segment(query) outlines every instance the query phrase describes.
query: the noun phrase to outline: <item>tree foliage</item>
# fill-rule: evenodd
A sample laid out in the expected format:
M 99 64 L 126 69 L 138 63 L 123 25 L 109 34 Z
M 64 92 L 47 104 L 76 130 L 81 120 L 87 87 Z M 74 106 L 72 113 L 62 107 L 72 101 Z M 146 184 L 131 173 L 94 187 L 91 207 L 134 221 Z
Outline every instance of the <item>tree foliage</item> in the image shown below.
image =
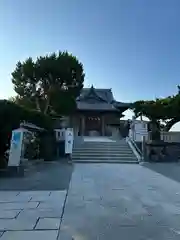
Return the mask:
M 164 130 L 169 131 L 172 126 L 179 121 L 180 121 L 180 94 L 178 90 L 178 94 L 164 98 L 152 100 L 150 101 L 137 101 L 131 105 L 136 117 L 143 115 L 147 117 L 152 121 L 157 122 L 163 122 L 165 125 Z
M 15 102 L 23 106 L 40 111 L 46 114 L 50 113 L 51 111 L 57 112 L 65 110 L 65 103 L 67 102 L 69 106 L 68 112 L 75 108 L 75 99 L 79 94 L 83 86 L 84 78 L 84 73 L 83 66 L 76 57 L 72 55 L 67 52 L 58 52 L 57 54 L 53 53 L 49 55 L 43 56 L 38 57 L 34 62 L 32 58 L 27 59 L 23 62 L 17 62 L 16 68 L 12 74 L 12 82 L 17 95 Z
M 4 100 L 0 100 L 0 168 L 1 168 L 3 156 L 4 153 L 7 148 L 7 143 L 8 145 L 10 144 L 11 134 L 13 129 L 19 128 L 21 122 L 24 121 L 32 123 L 40 127 L 50 130 L 53 128 L 53 122 L 51 118 L 50 117 L 39 112 L 34 110 L 28 110 L 16 104 L 11 101 Z

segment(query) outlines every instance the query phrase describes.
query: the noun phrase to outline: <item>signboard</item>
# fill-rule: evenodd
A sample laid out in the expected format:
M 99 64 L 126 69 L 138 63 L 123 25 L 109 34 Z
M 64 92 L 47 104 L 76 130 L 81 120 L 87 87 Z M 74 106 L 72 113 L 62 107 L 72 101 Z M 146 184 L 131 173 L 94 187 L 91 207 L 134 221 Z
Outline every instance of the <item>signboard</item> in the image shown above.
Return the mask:
M 12 131 L 12 134 L 11 143 L 9 157 L 8 166 L 19 166 L 20 164 L 21 155 L 22 145 L 23 135 L 23 131 L 20 129 Z
M 65 154 L 72 154 L 73 144 L 73 128 L 67 128 L 65 131 Z

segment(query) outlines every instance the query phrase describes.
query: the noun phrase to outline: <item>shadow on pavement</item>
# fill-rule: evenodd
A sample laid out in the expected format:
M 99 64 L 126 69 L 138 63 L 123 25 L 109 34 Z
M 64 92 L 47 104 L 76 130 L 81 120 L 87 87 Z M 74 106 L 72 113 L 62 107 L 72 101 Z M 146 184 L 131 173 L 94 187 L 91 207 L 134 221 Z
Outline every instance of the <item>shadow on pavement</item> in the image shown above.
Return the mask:
M 27 170 L 24 177 L 20 178 L 0 178 L 0 190 L 10 190 L 21 191 L 26 190 L 24 191 L 37 190 L 64 190 L 68 188 L 72 173 L 73 169 L 73 165 L 66 163 L 62 163 L 55 161 L 57 162 L 44 162 L 40 164 L 34 166 L 34 167 Z
M 178 182 L 180 182 L 180 163 L 144 163 L 143 166 L 148 168 L 167 177 L 172 179 Z

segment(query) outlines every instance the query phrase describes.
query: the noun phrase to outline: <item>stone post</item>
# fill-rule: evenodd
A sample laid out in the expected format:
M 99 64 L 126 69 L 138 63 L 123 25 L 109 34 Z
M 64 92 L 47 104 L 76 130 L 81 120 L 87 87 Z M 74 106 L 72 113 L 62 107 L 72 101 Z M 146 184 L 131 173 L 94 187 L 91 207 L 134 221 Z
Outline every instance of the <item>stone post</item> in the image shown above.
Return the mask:
M 142 150 L 141 148 L 142 155 L 142 159 L 140 160 L 145 161 L 146 159 L 146 137 L 144 136 L 142 136 Z

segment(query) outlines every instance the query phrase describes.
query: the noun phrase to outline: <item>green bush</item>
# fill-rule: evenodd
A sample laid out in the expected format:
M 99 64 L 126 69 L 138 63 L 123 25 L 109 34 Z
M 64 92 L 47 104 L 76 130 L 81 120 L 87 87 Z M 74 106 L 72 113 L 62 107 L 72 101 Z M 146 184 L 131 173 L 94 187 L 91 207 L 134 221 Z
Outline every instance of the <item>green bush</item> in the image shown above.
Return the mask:
M 51 129 L 52 127 L 52 121 L 50 117 L 43 114 L 39 112 L 26 109 L 10 101 L 4 100 L 0 100 L 0 160 L 2 158 L 7 148 L 7 145 L 9 145 L 11 137 L 12 130 L 19 128 L 20 124 L 20 122 L 24 121 L 32 123 L 40 127 L 47 129 Z M 0 161 L 0 167 L 2 164 L 2 160 L 1 160 Z
M 41 139 L 40 144 L 40 158 L 44 159 L 45 161 L 49 161 L 53 160 L 56 156 L 57 152 L 56 151 L 56 146 L 57 142 L 56 144 L 55 132 L 53 131 L 45 131 L 47 132 L 42 132 L 40 135 Z

